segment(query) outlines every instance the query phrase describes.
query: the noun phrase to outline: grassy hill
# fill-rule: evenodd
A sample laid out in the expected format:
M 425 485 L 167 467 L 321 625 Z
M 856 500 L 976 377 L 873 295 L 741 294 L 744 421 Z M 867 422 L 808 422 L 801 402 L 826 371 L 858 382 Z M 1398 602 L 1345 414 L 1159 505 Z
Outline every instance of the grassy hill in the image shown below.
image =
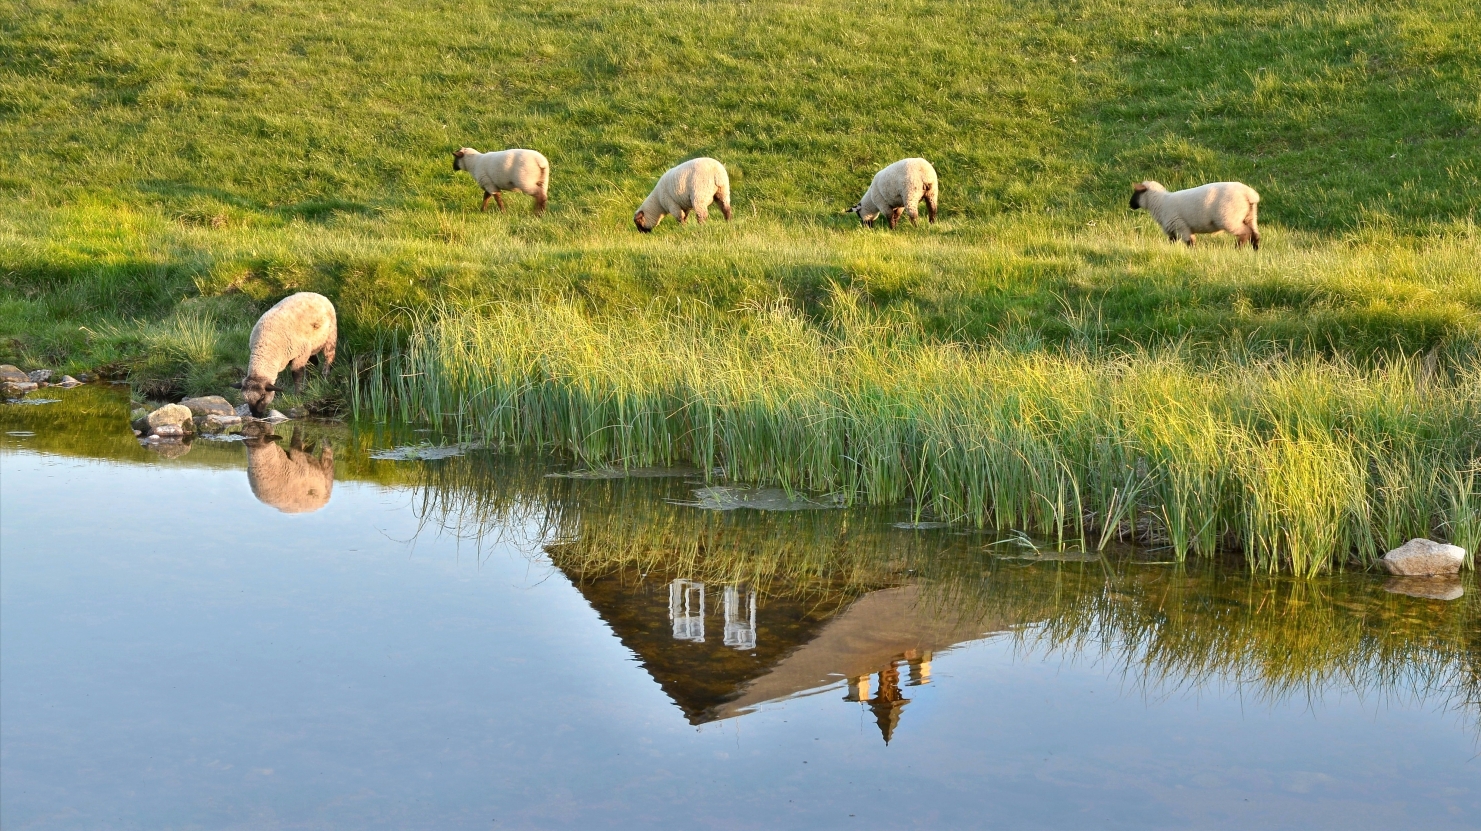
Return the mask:
M 1009 331 L 1053 343 L 1093 336 L 1118 345 L 1185 339 L 1214 346 L 1274 342 L 1360 356 L 1477 343 L 1481 329 L 1481 51 L 1481 14 L 1471 2 L 1429 0 L 1389 4 L 1286 2 L 1250 8 L 1203 2 L 534 2 L 502 4 L 355 2 L 49 2 L 0 3 L 0 290 L 0 349 L 10 361 L 75 365 L 113 363 L 184 389 L 216 384 L 244 354 L 246 331 L 263 305 L 295 289 L 319 290 L 337 300 L 351 344 L 367 345 L 387 326 L 435 298 L 575 297 L 599 312 L 683 296 L 724 309 L 781 298 L 818 313 L 835 285 L 910 314 L 937 335 L 987 341 Z M 1266 248 L 1254 257 L 1219 238 L 1191 253 L 1163 243 L 1148 217 L 1126 210 L 1130 183 L 1146 177 L 1176 187 L 1234 178 L 1259 188 Z M 729 164 L 738 212 L 732 227 L 662 227 L 654 238 L 638 237 L 628 218 L 660 173 L 676 161 L 706 153 Z M 933 160 L 943 180 L 943 220 L 934 228 L 865 232 L 837 211 L 856 200 L 880 165 L 917 153 Z M 538 221 L 520 196 L 507 216 L 476 214 L 477 186 L 449 166 L 453 148 L 535 146 L 552 159 L 552 213 Z

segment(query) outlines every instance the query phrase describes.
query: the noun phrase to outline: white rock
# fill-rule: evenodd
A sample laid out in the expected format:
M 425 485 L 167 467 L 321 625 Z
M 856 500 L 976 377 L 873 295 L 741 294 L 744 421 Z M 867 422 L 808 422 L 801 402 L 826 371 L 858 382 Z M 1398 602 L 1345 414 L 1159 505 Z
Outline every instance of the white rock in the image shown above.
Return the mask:
M 1415 538 L 1386 554 L 1381 561 L 1390 574 L 1402 576 L 1428 576 L 1458 574 L 1464 562 L 1467 553 L 1463 548 L 1420 538 Z

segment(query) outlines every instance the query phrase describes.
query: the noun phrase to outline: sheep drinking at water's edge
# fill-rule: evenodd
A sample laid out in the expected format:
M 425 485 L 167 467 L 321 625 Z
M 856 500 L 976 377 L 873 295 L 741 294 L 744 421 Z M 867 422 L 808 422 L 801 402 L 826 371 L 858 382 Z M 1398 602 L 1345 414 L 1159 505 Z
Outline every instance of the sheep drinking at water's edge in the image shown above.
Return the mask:
M 465 147 L 453 153 L 453 171 L 467 171 L 484 190 L 481 210 L 486 211 L 489 199 L 494 198 L 501 212 L 506 209 L 500 192 L 505 191 L 522 192 L 534 198 L 536 215 L 542 214 L 548 201 L 549 165 L 547 158 L 537 151 L 519 148 L 487 153 L 481 153 L 474 149 Z
M 634 215 L 634 223 L 641 232 L 651 232 L 666 214 L 673 215 L 682 225 L 691 211 L 701 224 L 708 218 L 708 207 L 714 202 L 718 202 L 725 219 L 729 221 L 732 215 L 728 174 L 723 164 L 712 158 L 698 158 L 678 164 L 665 173 Z
M 1255 250 L 1259 250 L 1260 238 L 1257 222 L 1257 208 L 1260 196 L 1253 188 L 1238 182 L 1220 182 L 1170 193 L 1157 181 L 1145 181 L 1135 185 L 1129 206 L 1134 210 L 1145 207 L 1171 240 L 1180 240 L 1192 247 L 1195 241 L 1195 234 L 1227 232 L 1236 237 L 1236 248 L 1249 241 Z
M 326 377 L 334 358 L 337 338 L 337 318 L 334 306 L 328 299 L 316 293 L 300 292 L 283 299 L 262 315 L 252 330 L 249 343 L 250 353 L 247 375 L 243 382 L 236 385 L 254 416 L 264 417 L 277 391 L 285 391 L 274 385 L 278 374 L 286 367 L 292 370 L 297 391 L 302 392 L 305 366 L 313 355 L 319 354 L 323 373 Z
M 843 212 L 857 214 L 864 225 L 870 228 L 881 214 L 889 214 L 889 226 L 895 229 L 902 213 L 907 213 L 913 225 L 918 217 L 918 203 L 923 200 L 927 203 L 929 222 L 934 223 L 938 212 L 939 182 L 936 171 L 929 161 L 921 158 L 907 158 L 894 163 L 877 172 L 868 189 L 859 202 Z

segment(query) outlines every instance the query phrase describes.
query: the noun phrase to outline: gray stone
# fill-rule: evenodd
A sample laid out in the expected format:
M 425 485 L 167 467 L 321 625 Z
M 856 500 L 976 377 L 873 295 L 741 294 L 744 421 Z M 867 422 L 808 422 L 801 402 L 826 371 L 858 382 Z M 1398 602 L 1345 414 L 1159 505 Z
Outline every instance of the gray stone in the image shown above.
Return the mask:
M 1419 598 L 1449 601 L 1461 598 L 1465 593 L 1459 575 L 1440 577 L 1393 577 L 1386 581 L 1383 587 L 1385 591 Z
M 250 407 L 245 403 L 244 403 L 237 406 L 233 412 L 238 416 L 244 418 L 250 418 L 251 414 Z
M 185 431 L 181 425 L 164 423 L 152 427 L 151 438 L 158 439 L 181 438 L 185 435 Z
M 262 420 L 272 424 L 280 423 L 291 419 L 275 409 L 269 411 L 268 415 L 263 418 Z
M 168 425 L 180 426 L 182 430 L 190 429 L 184 426 L 191 424 L 192 414 L 189 409 L 178 404 L 167 404 L 151 412 L 145 419 L 154 433 L 161 435 L 158 428 Z
M 188 408 L 193 416 L 208 416 L 212 415 L 235 416 L 235 409 L 224 397 L 214 396 L 187 398 L 181 401 L 180 405 Z
M 31 382 L 39 384 L 47 382 L 53 373 L 51 369 L 37 369 L 28 373 L 28 377 Z
M 1421 538 L 1416 538 L 1385 554 L 1381 561 L 1389 573 L 1400 576 L 1425 576 L 1458 574 L 1465 560 L 1466 551 L 1458 546 L 1444 544 Z
M 16 384 L 34 383 L 27 373 L 23 372 L 13 365 L 4 364 L 0 366 L 0 382 Z
M 17 382 L 6 380 L 0 380 L 0 393 L 10 397 L 17 397 L 22 396 L 38 388 L 37 384 L 33 382 Z
M 196 422 L 200 432 L 211 434 L 217 434 L 241 428 L 242 418 L 233 414 L 229 415 L 212 414 L 202 417 L 197 417 Z
M 54 385 L 64 388 L 70 388 L 81 385 L 84 383 L 69 375 L 64 375 L 61 381 Z

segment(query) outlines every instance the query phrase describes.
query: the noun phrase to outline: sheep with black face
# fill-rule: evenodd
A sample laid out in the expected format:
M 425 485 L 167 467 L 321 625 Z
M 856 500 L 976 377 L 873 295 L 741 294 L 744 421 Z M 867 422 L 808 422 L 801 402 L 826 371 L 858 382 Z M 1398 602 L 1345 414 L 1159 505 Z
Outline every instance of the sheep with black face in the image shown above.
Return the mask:
M 506 210 L 501 191 L 521 192 L 533 197 L 535 215 L 543 214 L 548 201 L 549 177 L 550 169 L 548 159 L 537 151 L 518 148 L 485 153 L 466 147 L 453 152 L 453 171 L 467 171 L 483 189 L 482 211 L 486 211 L 490 198 L 495 199 L 500 211 Z
M 1248 242 L 1254 250 L 1259 250 L 1260 238 L 1257 221 L 1259 195 L 1253 188 L 1238 182 L 1220 182 L 1169 193 L 1159 182 L 1149 180 L 1135 184 L 1129 206 L 1134 210 L 1145 208 L 1159 224 L 1170 241 L 1180 240 L 1190 247 L 1194 245 L 1197 233 L 1227 232 L 1234 236 L 1237 248 Z
M 732 215 L 728 174 L 723 164 L 712 158 L 703 157 L 681 163 L 667 171 L 632 217 L 637 228 L 644 233 L 651 232 L 665 215 L 673 215 L 681 225 L 691 212 L 699 223 L 707 221 L 709 205 L 717 202 L 725 219 L 729 221 Z
M 938 213 L 939 183 L 936 171 L 929 161 L 922 158 L 908 158 L 893 163 L 876 173 L 862 199 L 843 213 L 855 213 L 866 227 L 872 227 L 875 220 L 882 214 L 887 214 L 890 228 L 895 228 L 904 213 L 915 225 L 918 215 L 918 205 L 923 199 L 927 205 L 929 222 L 934 223 Z
M 266 415 L 276 392 L 285 391 L 274 384 L 284 367 L 292 370 L 297 392 L 302 392 L 306 364 L 316 354 L 320 355 L 321 372 L 326 376 L 334 358 L 337 339 L 337 316 L 333 304 L 320 294 L 300 292 L 283 299 L 262 315 L 251 332 L 249 346 L 249 363 L 245 380 L 236 385 L 253 415 L 260 418 Z

